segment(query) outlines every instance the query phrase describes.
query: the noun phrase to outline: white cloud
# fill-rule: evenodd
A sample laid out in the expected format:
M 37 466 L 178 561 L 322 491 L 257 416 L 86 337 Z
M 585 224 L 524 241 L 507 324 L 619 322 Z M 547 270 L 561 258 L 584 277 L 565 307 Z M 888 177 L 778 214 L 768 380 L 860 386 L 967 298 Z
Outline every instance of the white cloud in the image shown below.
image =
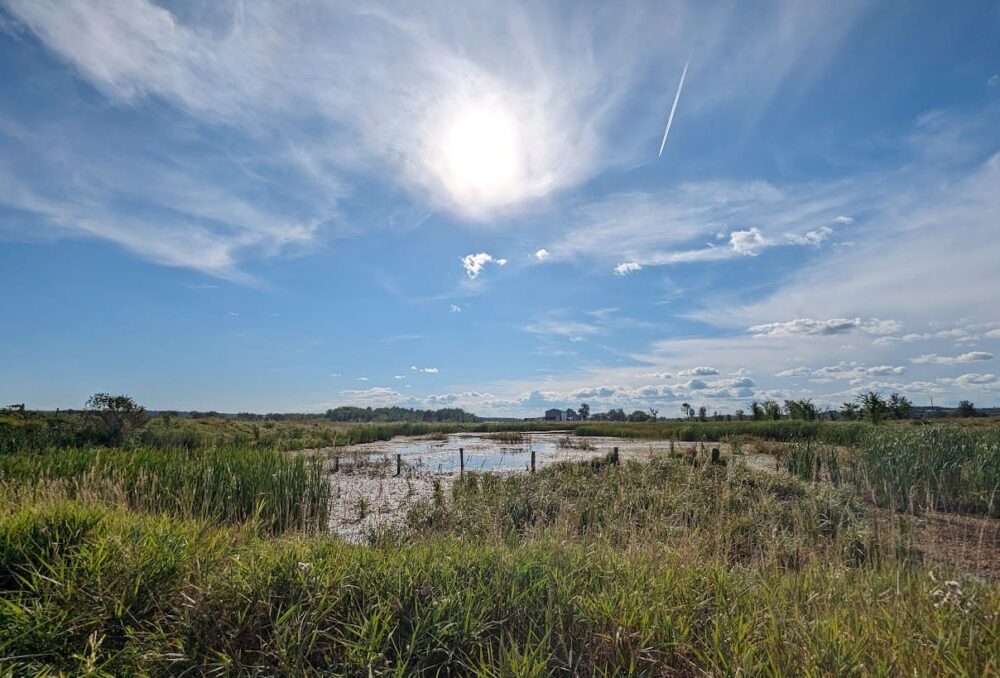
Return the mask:
M 396 380 L 401 380 L 405 379 L 405 376 L 401 375 L 394 375 L 393 379 L 394 378 Z
M 805 245 L 818 246 L 827 240 L 833 234 L 833 230 L 828 227 L 824 226 L 817 229 L 809 231 L 801 235 L 793 234 L 789 234 L 785 236 L 786 242 L 796 245 Z
M 535 252 L 534 257 L 539 261 L 544 261 L 551 255 L 545 248 L 541 248 Z
M 461 313 L 462 311 L 461 307 L 459 305 L 452 303 L 450 306 L 450 312 L 453 313 Z
M 357 379 L 360 381 L 365 382 L 369 381 L 368 377 L 362 376 Z
M 422 373 L 433 374 L 439 373 L 439 369 L 435 367 L 427 367 L 421 368 L 414 365 L 410 365 L 410 370 Z
M 738 254 L 746 256 L 755 256 L 759 254 L 761 250 L 767 246 L 768 242 L 757 227 L 753 227 L 748 230 L 742 231 L 735 231 L 730 234 L 730 244 L 733 250 Z
M 681 370 L 677 374 L 678 377 L 703 376 L 711 376 L 720 374 L 718 369 L 711 367 L 695 367 Z
M 789 321 L 766 323 L 752 326 L 747 330 L 755 336 L 785 336 L 792 335 L 827 336 L 844 334 L 858 331 L 869 334 L 881 335 L 897 331 L 901 326 L 898 321 L 873 318 L 865 320 L 858 318 L 849 319 L 839 318 L 824 320 L 805 318 L 800 318 Z
M 462 264 L 469 278 L 473 279 L 477 278 L 486 264 L 492 261 L 501 267 L 507 264 L 507 259 L 496 259 L 488 253 L 484 252 L 474 254 L 470 254 L 461 258 Z
M 807 376 L 811 374 L 811 370 L 806 367 L 795 367 L 776 373 L 775 376 L 781 378 L 790 378 Z
M 935 354 L 925 354 L 911 359 L 911 362 L 918 364 L 932 364 L 949 365 L 969 363 L 971 362 L 992 360 L 994 358 L 993 354 L 980 351 L 973 351 L 954 356 L 942 356 Z
M 958 386 L 965 388 L 991 386 L 1000 382 L 995 374 L 988 374 L 968 373 L 955 378 L 954 383 Z
M 845 216 L 841 215 L 834 218 L 833 221 L 835 223 L 845 225 L 850 225 L 854 223 L 854 219 L 849 216 Z
M 642 266 L 638 263 L 634 261 L 622 262 L 615 266 L 614 271 L 615 275 L 622 276 L 628 275 L 630 273 L 636 272 L 642 269 Z

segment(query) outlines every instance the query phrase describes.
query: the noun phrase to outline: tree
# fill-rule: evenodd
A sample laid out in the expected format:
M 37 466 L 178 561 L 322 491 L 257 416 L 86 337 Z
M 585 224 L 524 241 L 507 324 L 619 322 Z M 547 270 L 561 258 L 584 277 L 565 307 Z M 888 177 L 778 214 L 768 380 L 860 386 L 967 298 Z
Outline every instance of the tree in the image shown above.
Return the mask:
M 810 398 L 800 400 L 785 400 L 784 406 L 789 418 L 803 420 L 812 421 L 816 419 L 818 415 L 818 409 Z
M 897 392 L 892 392 L 889 397 L 888 406 L 892 416 L 895 419 L 909 419 L 912 408 L 911 401 Z
M 111 395 L 107 393 L 97 393 L 89 398 L 85 406 L 98 442 L 110 445 L 119 445 L 126 441 L 147 423 L 149 416 L 144 408 L 127 395 Z
M 736 419 L 739 421 L 743 421 L 745 417 L 745 412 L 741 409 L 737 409 L 735 412 Z
M 879 392 L 873 390 L 869 390 L 858 395 L 856 400 L 859 404 L 863 417 L 873 423 L 878 423 L 885 420 L 889 416 L 890 412 L 889 405 Z
M 628 417 L 629 422 L 643 422 L 648 420 L 649 416 L 645 412 L 638 410 L 634 410 Z
M 763 406 L 757 401 L 752 401 L 749 406 L 753 420 L 761 420 L 765 418 L 765 412 Z
M 956 412 L 956 416 L 961 417 L 974 417 L 978 415 L 977 411 L 973 403 L 967 400 L 962 400 L 958 405 Z
M 685 416 L 689 418 L 693 418 L 694 414 L 694 410 L 689 403 L 685 402 L 681 406 L 682 412 L 683 410 Z
M 590 406 L 586 403 L 582 403 L 579 408 L 579 415 L 581 420 L 585 421 L 590 418 Z
M 776 400 L 766 400 L 762 405 L 764 416 L 769 419 L 776 420 L 780 420 L 782 410 L 781 406 Z
M 698 409 L 698 420 L 703 422 L 707 420 L 707 408 L 704 406 L 700 406 Z
M 859 406 L 853 402 L 844 402 L 841 407 L 840 412 L 841 416 L 846 420 L 853 421 L 859 418 L 860 410 Z
M 657 420 L 658 412 L 660 410 L 650 407 L 648 410 L 650 419 L 655 422 Z

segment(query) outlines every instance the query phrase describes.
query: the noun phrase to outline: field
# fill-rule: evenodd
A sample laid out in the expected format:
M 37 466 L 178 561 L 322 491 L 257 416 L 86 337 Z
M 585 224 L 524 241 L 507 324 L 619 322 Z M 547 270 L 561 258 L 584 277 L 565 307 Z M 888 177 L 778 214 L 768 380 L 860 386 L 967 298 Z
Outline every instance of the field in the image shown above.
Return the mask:
M 320 430 L 355 441 L 393 428 L 279 422 L 255 439 L 251 422 L 181 422 L 205 437 L 175 447 L 147 432 L 176 426 L 155 420 L 127 447 L 26 446 L 0 455 L 0 675 L 468 675 L 489 676 L 602 675 L 1000 675 L 1000 580 L 997 496 L 1000 491 L 1000 430 L 995 426 L 885 426 L 818 424 L 806 430 L 794 422 L 583 424 L 569 440 L 599 433 L 641 439 L 724 440 L 722 464 L 713 464 L 700 446 L 683 446 L 642 459 L 603 457 L 542 467 L 537 473 L 467 473 L 415 502 L 402 525 L 370 534 L 366 544 L 348 544 L 329 534 L 329 452 L 287 452 L 290 447 L 327 447 Z M 778 469 L 760 470 L 747 462 L 764 450 Z M 405 424 L 401 432 L 432 434 L 433 428 Z

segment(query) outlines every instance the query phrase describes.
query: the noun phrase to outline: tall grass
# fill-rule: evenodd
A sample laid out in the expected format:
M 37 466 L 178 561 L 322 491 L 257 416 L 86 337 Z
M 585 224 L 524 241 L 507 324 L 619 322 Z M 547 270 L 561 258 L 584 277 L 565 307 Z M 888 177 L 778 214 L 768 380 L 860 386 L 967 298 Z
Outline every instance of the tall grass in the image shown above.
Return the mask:
M 720 468 L 696 476 L 679 461 L 650 471 L 628 464 L 598 472 L 583 467 L 546 469 L 533 476 L 466 484 L 456 491 L 457 517 L 470 519 L 484 536 L 493 534 L 488 510 L 477 510 L 472 498 L 485 498 L 494 509 L 529 500 L 538 518 L 550 512 L 542 495 L 568 482 L 558 498 L 572 503 L 539 523 L 514 522 L 499 532 L 507 537 L 473 539 L 461 524 L 438 525 L 414 538 L 384 541 L 369 548 L 301 535 L 267 540 L 259 532 L 64 500 L 42 500 L 24 507 L 0 491 L 0 665 L 12 675 L 395 675 L 559 676 L 588 675 L 995 675 L 998 669 L 1000 587 L 971 579 L 947 584 L 892 558 L 849 563 L 831 546 L 841 541 L 816 522 L 803 546 L 816 556 L 791 564 L 770 556 L 746 558 L 689 544 L 708 538 L 715 511 L 731 521 L 751 499 L 792 504 L 776 517 L 754 516 L 760 533 L 733 539 L 763 547 L 773 529 L 786 539 L 785 521 L 798 513 L 811 522 L 823 509 L 811 507 L 808 487 L 788 479 L 755 490 L 759 476 Z M 634 532 L 655 538 L 623 549 L 611 537 Z M 716 484 L 728 499 L 717 503 L 710 495 Z M 586 502 L 582 497 L 593 494 L 605 501 Z M 683 513 L 695 507 L 688 527 Z M 672 529 L 653 526 L 657 517 Z
M 855 445 L 869 425 L 857 422 L 825 422 L 789 420 L 771 421 L 690 422 L 672 421 L 633 423 L 595 422 L 582 424 L 575 427 L 574 432 L 582 436 L 609 436 L 631 438 L 674 440 L 687 442 L 718 441 L 735 436 L 741 436 L 783 442 L 814 440 L 841 445 Z
M 943 427 L 933 428 L 893 429 L 874 431 L 862 438 L 857 452 L 862 473 L 856 480 L 862 490 L 878 504 L 905 510 L 921 510 L 930 509 L 984 513 L 1000 518 L 1000 429 Z
M 141 448 L 128 450 L 101 448 L 51 450 L 45 453 L 24 453 L 0 456 L 0 478 L 3 482 L 36 486 L 55 485 L 67 496 L 118 503 L 137 510 L 167 513 L 219 523 L 238 523 L 252 520 L 268 532 L 276 533 L 291 529 L 325 529 L 329 512 L 330 486 L 324 475 L 321 460 L 257 447 L 224 447 L 200 450 Z

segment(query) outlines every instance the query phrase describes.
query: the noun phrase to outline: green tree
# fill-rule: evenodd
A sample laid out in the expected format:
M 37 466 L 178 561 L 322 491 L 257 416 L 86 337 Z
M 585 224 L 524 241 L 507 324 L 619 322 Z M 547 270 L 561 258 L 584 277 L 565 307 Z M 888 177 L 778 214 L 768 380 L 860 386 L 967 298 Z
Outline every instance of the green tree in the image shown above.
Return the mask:
M 590 406 L 586 403 L 582 403 L 579 408 L 578 412 L 581 420 L 585 421 L 590 418 Z
M 97 393 L 89 398 L 85 406 L 96 441 L 109 445 L 121 445 L 148 423 L 149 416 L 144 407 L 138 404 L 127 395 L 111 395 L 107 393 Z
M 766 416 L 764 408 L 760 402 L 756 401 L 752 401 L 749 406 L 750 408 L 752 419 L 756 421 L 763 420 Z
M 844 419 L 851 421 L 858 420 L 860 413 L 860 408 L 855 402 L 844 402 L 841 407 L 840 414 Z
M 894 419 L 908 419 L 911 413 L 912 407 L 911 401 L 897 392 L 892 392 L 889 397 L 888 404 L 891 414 Z
M 685 402 L 681 404 L 681 408 L 687 418 L 693 418 L 695 413 L 694 410 L 689 403 Z
M 974 417 L 978 414 L 973 402 L 966 400 L 962 400 L 958 405 L 956 412 L 957 417 Z
M 811 421 L 815 420 L 818 415 L 818 409 L 810 398 L 800 400 L 785 400 L 785 410 L 790 419 L 795 419 Z
M 702 422 L 707 421 L 707 408 L 704 406 L 700 406 L 697 411 L 698 415 L 698 420 Z
M 638 410 L 634 410 L 628 417 L 629 422 L 643 422 L 649 420 L 649 415 L 645 412 Z
M 764 417 L 774 420 L 780 420 L 782 413 L 782 407 L 776 400 L 768 400 L 763 402 L 762 406 Z
M 865 419 L 874 423 L 878 423 L 884 421 L 890 414 L 890 409 L 887 402 L 878 391 L 869 390 L 858 395 L 856 400 L 860 406 L 862 415 Z

